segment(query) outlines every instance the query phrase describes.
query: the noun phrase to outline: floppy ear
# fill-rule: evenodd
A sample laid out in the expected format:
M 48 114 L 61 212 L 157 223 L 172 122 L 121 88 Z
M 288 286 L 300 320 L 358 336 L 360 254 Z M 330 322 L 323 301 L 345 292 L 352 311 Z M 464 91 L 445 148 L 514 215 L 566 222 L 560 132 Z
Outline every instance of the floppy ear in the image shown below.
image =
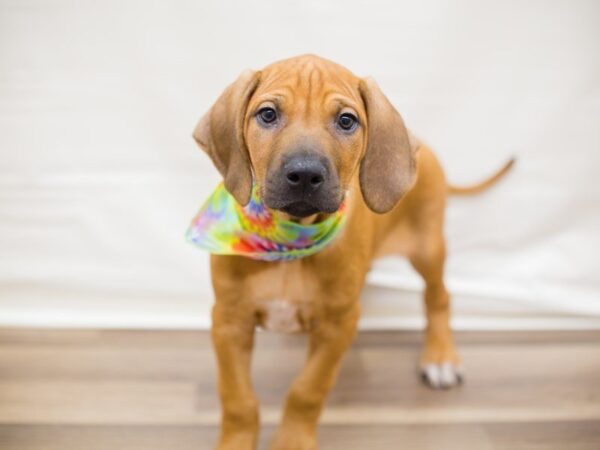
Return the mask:
M 199 121 L 193 133 L 194 138 L 198 144 L 209 156 L 223 177 L 225 187 L 241 205 L 245 205 L 249 202 L 252 188 L 252 172 L 244 135 L 244 119 L 249 101 L 258 84 L 260 72 L 246 71 L 232 84 L 227 88 L 208 112 Z
M 369 78 L 360 81 L 359 89 L 366 108 L 368 125 L 367 136 L 367 148 L 360 165 L 359 174 L 360 185 L 365 202 L 370 209 L 377 213 L 384 213 L 390 211 L 400 199 L 413 186 L 416 170 L 416 163 L 408 132 L 400 115 L 382 92 L 374 80 Z

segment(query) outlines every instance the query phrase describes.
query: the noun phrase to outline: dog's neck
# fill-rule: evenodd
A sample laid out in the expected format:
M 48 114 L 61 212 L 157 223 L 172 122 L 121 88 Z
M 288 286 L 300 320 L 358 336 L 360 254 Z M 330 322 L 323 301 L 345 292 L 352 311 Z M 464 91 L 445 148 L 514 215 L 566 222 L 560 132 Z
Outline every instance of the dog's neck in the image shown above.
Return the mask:
M 277 261 L 297 259 L 317 253 L 333 241 L 344 227 L 347 218 L 345 202 L 334 214 L 318 213 L 305 218 L 293 217 L 280 211 L 268 209 L 255 193 L 248 205 L 242 207 L 221 183 L 207 200 L 191 224 L 187 234 L 190 241 L 214 254 L 246 256 L 253 259 L 268 261 Z

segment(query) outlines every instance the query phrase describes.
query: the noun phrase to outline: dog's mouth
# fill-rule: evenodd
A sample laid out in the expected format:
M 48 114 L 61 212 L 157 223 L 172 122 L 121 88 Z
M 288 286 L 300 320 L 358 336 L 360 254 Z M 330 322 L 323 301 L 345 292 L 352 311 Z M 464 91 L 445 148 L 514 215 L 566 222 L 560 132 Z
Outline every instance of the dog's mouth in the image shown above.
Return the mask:
M 285 213 L 292 217 L 302 219 L 317 214 L 333 214 L 340 208 L 342 199 L 338 200 L 332 198 L 327 201 L 318 201 L 313 202 L 302 199 L 295 200 L 284 202 L 280 202 L 271 200 L 266 202 L 266 206 L 272 209 L 280 211 Z
M 294 218 L 302 219 L 317 214 L 331 214 L 336 212 L 340 207 L 343 200 L 343 196 L 338 188 L 335 189 L 331 192 L 310 195 L 295 194 L 290 196 L 290 193 L 280 194 L 276 189 L 267 188 L 263 197 L 265 206 L 272 210 L 280 211 Z
M 291 203 L 279 209 L 291 216 L 299 218 L 304 218 L 321 212 L 320 209 L 313 205 L 305 202 L 300 201 L 298 202 Z

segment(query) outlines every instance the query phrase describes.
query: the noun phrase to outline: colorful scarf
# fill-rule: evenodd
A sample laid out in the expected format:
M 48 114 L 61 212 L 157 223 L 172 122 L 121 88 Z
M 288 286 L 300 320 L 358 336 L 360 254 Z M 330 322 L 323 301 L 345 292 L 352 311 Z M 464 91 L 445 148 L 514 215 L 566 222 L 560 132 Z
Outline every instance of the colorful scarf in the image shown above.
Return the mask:
M 290 260 L 305 257 L 319 252 L 334 240 L 344 226 L 346 217 L 343 203 L 338 211 L 321 222 L 305 225 L 290 221 L 283 220 L 275 213 L 271 213 L 264 205 L 259 196 L 259 189 L 254 184 L 250 202 L 243 208 L 221 183 L 207 200 L 193 220 L 186 234 L 188 240 L 199 247 L 214 254 L 225 255 L 240 255 L 259 260 L 268 261 Z

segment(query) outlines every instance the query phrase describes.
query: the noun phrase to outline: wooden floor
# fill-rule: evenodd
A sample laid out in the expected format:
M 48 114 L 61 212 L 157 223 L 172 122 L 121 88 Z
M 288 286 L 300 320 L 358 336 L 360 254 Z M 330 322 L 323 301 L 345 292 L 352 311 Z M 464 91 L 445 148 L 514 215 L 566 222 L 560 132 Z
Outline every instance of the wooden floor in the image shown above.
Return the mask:
M 466 333 L 457 335 L 467 371 L 466 384 L 457 390 L 434 392 L 421 385 L 414 369 L 422 338 L 417 332 L 361 333 L 344 363 L 339 382 L 330 399 L 320 427 L 321 450 L 446 449 L 468 450 L 505 449 L 600 450 L 600 332 Z M 6 330 L 0 330 L 0 450 L 192 450 L 211 449 L 216 439 L 219 413 L 214 381 L 215 370 L 207 333 L 197 332 L 82 331 Z M 259 333 L 254 364 L 254 381 L 262 403 L 261 450 L 265 447 L 278 415 L 285 389 L 300 366 L 304 355 L 304 337 Z

